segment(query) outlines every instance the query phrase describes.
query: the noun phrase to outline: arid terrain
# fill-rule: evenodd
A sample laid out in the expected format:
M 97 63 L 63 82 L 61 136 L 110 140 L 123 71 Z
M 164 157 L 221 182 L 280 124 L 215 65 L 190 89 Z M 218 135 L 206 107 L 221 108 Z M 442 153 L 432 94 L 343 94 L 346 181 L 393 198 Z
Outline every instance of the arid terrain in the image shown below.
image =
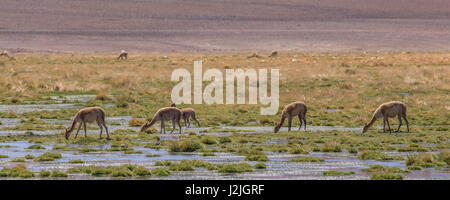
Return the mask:
M 123 49 L 133 52 L 222 52 L 288 50 L 299 51 L 443 51 L 450 50 L 450 2 L 446 0 L 375 0 L 371 1 L 337 0 L 314 1 L 304 0 L 225 0 L 221 1 L 191 0 L 142 1 L 134 0 L 121 1 L 117 0 L 104 1 L 100 0 L 44 0 L 40 1 L 28 0 L 2 0 L 0 8 L 0 50 L 7 50 L 13 53 L 44 52 L 117 52 Z
M 450 178 L 450 0 L 297 0 L 166 0 L 162 1 L 140 0 L 0 0 L 0 151 L 0 179 L 279 179 L 446 179 Z M 203 70 L 214 69 L 222 73 L 229 69 L 279 69 L 279 102 L 277 115 L 261 115 L 260 108 L 266 106 L 261 103 L 231 104 L 177 104 L 177 108 L 193 108 L 200 123 L 187 127 L 185 122 L 171 134 L 173 122 L 166 122 L 167 134 L 160 134 L 160 122 L 144 131 L 141 126 L 158 118 L 157 111 L 172 104 L 172 90 L 177 83 L 171 78 L 174 71 L 181 68 L 192 74 L 196 74 L 193 63 L 202 60 Z M 80 108 L 99 106 L 106 112 L 95 119 L 105 120 L 112 140 L 107 140 L 104 131 L 95 124 L 89 124 L 77 135 L 80 126 L 71 121 Z M 375 120 L 378 105 L 390 101 L 402 101 L 402 116 L 408 116 L 402 127 L 396 118 L 391 119 L 387 126 L 400 132 L 383 131 L 383 119 Z M 288 122 L 281 124 L 284 106 L 295 101 L 303 101 L 307 106 L 307 128 L 299 130 L 299 121 L 294 117 L 292 131 L 288 131 Z M 210 83 L 205 80 L 200 88 L 205 92 Z M 368 121 L 371 126 L 364 134 L 363 129 Z M 274 134 L 274 126 L 282 128 Z M 79 116 L 76 121 L 90 118 Z
M 118 60 L 116 55 L 89 54 L 59 55 L 17 55 L 12 59 L 0 57 L 0 73 L 4 76 L 0 83 L 0 179 L 135 179 L 417 179 L 450 179 L 450 76 L 450 53 L 436 52 L 345 53 L 309 52 L 281 52 L 276 58 L 267 53 L 250 54 L 238 53 L 134 53 L 126 60 Z M 280 70 L 280 104 L 277 116 L 260 115 L 260 108 L 264 105 L 238 104 L 231 105 L 177 104 L 178 108 L 194 108 L 202 127 L 193 122 L 190 128 L 182 127 L 181 133 L 169 134 L 172 124 L 166 126 L 168 134 L 160 134 L 160 122 L 144 132 L 139 131 L 141 125 L 151 120 L 158 109 L 171 104 L 171 91 L 176 82 L 171 81 L 171 73 L 179 67 L 192 71 L 195 60 L 202 60 L 205 69 L 265 69 L 277 66 Z M 394 100 L 406 103 L 410 133 L 403 124 L 399 133 L 382 132 L 383 123 L 380 118 L 366 133 L 362 134 L 362 126 L 370 120 L 375 109 L 382 103 Z M 76 112 L 81 108 L 98 106 L 106 110 L 106 122 L 112 140 L 99 139 L 99 127 L 95 124 L 88 124 L 86 138 L 83 129 L 75 140 L 75 129 L 68 141 L 64 136 L 64 129 L 69 127 Z M 298 130 L 299 122 L 295 117 L 292 131 L 288 133 L 287 122 L 278 133 L 273 133 L 275 124 L 279 123 L 284 105 L 297 100 L 304 101 L 308 106 L 306 130 Z M 396 129 L 400 123 L 394 118 L 390 120 L 391 128 Z

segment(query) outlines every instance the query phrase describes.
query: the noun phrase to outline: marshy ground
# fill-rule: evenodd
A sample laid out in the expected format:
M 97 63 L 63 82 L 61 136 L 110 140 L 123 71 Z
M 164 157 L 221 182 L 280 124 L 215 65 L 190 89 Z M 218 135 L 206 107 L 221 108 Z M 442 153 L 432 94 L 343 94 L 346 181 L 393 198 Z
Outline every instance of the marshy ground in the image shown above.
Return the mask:
M 5 76 L 0 81 L 0 153 L 0 178 L 5 179 L 28 178 L 94 179 L 125 178 L 172 179 L 450 179 L 449 169 L 450 157 L 449 147 L 450 131 L 450 54 L 445 52 L 353 53 L 327 53 L 283 52 L 277 57 L 268 57 L 269 53 L 261 52 L 251 57 L 251 53 L 207 54 L 143 54 L 131 55 L 127 61 L 117 61 L 114 55 L 85 54 L 81 55 L 28 55 L 16 56 L 14 60 L 0 58 L 0 72 Z M 160 135 L 158 124 L 146 133 L 138 132 L 140 125 L 152 117 L 158 108 L 169 106 L 171 90 L 176 83 L 170 81 L 172 71 L 177 68 L 185 68 L 191 71 L 195 60 L 203 60 L 203 69 L 214 68 L 221 70 L 237 68 L 280 68 L 280 112 L 283 106 L 293 101 L 302 100 L 308 105 L 307 119 L 308 123 L 307 131 L 298 131 L 298 120 L 293 120 L 294 131 L 288 132 L 284 126 L 278 134 L 273 133 L 273 125 L 280 120 L 280 116 L 260 116 L 258 105 L 179 105 L 180 108 L 191 107 L 195 109 L 202 127 L 183 128 L 182 134 Z M 407 112 L 411 132 L 406 134 L 404 126 L 399 133 L 382 133 L 380 119 L 367 133 L 362 134 L 362 125 L 368 121 L 379 104 L 393 100 L 401 100 L 409 107 Z M 88 125 L 88 139 L 81 132 L 77 139 L 65 140 L 62 134 L 78 109 L 88 106 L 100 106 L 106 110 L 106 121 L 113 140 L 98 139 L 99 128 L 95 125 Z M 398 126 L 396 119 L 391 119 L 391 129 Z M 158 137 L 161 141 L 161 145 L 154 145 Z

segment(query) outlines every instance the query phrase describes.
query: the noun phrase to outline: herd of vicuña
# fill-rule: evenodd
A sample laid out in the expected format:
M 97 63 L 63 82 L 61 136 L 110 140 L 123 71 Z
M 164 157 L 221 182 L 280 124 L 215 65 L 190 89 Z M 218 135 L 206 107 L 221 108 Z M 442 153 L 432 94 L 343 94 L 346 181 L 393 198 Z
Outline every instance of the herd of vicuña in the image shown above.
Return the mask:
M 160 109 L 156 112 L 151 120 L 143 125 L 140 130 L 142 133 L 159 121 L 161 125 L 160 132 L 161 134 L 165 134 L 165 122 L 171 121 L 172 125 L 171 135 L 173 133 L 177 124 L 179 128 L 179 134 L 181 134 L 181 119 L 183 119 L 187 128 L 190 128 L 190 121 L 191 117 L 198 125 L 200 128 L 200 124 L 196 117 L 194 109 L 188 108 L 178 109 L 173 102 L 170 107 L 165 107 Z M 406 105 L 399 101 L 390 101 L 392 102 L 383 103 L 376 109 L 370 122 L 365 124 L 363 128 L 363 133 L 367 132 L 369 128 L 373 125 L 378 118 L 383 118 L 384 125 L 383 128 L 383 132 L 385 132 L 385 126 L 388 125 L 389 132 L 391 133 L 391 130 L 389 122 L 389 118 L 398 117 L 399 122 L 399 126 L 395 132 L 399 132 L 400 128 L 402 125 L 402 117 L 406 123 L 408 133 L 409 131 L 409 124 L 406 115 Z M 107 135 L 107 139 L 110 139 L 107 127 L 105 121 L 105 112 L 102 108 L 96 107 L 87 107 L 89 108 L 84 108 L 77 112 L 70 128 L 66 129 L 65 134 L 67 140 L 78 122 L 79 126 L 75 136 L 76 139 L 82 124 L 84 126 L 85 137 L 87 137 L 86 123 L 93 123 L 95 120 L 100 128 L 100 140 L 103 131 L 103 127 L 105 127 Z M 299 129 L 300 131 L 303 124 L 306 131 L 306 119 L 307 107 L 304 102 L 296 101 L 285 106 L 281 113 L 281 121 L 275 126 L 274 131 L 277 134 L 287 117 L 288 123 L 288 130 L 290 132 L 293 118 L 297 116 L 300 122 Z

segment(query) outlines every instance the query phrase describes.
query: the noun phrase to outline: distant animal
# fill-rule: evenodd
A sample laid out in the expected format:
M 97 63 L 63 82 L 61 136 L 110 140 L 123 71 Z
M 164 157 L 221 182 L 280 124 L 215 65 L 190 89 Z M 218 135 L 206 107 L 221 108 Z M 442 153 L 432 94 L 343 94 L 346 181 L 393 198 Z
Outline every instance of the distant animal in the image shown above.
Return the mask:
M 190 118 L 197 122 L 199 128 L 200 126 L 200 124 L 196 117 L 196 115 L 194 109 L 190 108 L 183 108 L 182 110 L 181 108 L 182 115 L 182 119 L 184 119 L 185 124 L 188 129 L 190 126 Z M 171 107 L 176 107 L 176 104 L 172 102 Z
M 119 60 L 123 59 L 127 59 L 128 54 L 125 50 L 121 50 L 121 52 L 117 59 Z
M 6 50 L 2 52 L 0 52 L 0 56 L 9 57 L 8 52 Z
M 160 138 L 158 137 L 155 142 L 155 145 L 160 145 Z
M 268 57 L 277 57 L 278 56 L 278 52 L 276 51 L 272 51 L 271 55 Z
M 396 116 L 398 117 L 399 122 L 399 126 L 397 130 L 394 132 L 399 132 L 401 125 L 402 127 L 402 122 L 401 117 L 405 120 L 407 126 L 407 130 L 409 133 L 409 124 L 406 115 L 407 108 L 405 104 L 399 101 L 390 101 L 392 102 L 387 102 L 382 104 L 377 108 L 372 117 L 372 118 L 368 124 L 366 123 L 363 128 L 363 133 L 367 132 L 369 128 L 373 125 L 378 118 L 383 118 L 383 132 L 386 132 L 385 128 L 386 124 L 387 123 L 389 131 L 391 134 L 391 130 L 388 118 L 392 118 Z
M 304 124 L 304 128 L 306 131 L 306 118 L 307 106 L 302 102 L 298 101 L 289 104 L 285 106 L 282 112 L 281 119 L 280 123 L 275 126 L 274 131 L 276 133 L 277 133 L 283 124 L 286 118 L 288 118 L 288 131 L 290 131 L 293 117 L 298 116 L 300 123 L 299 129 L 300 131 L 302 124 L 302 120 Z
M 65 139 L 69 139 L 71 133 L 74 129 L 76 124 L 79 123 L 79 126 L 75 136 L 75 140 L 77 137 L 78 133 L 80 130 L 82 123 L 84 127 L 85 137 L 87 138 L 86 122 L 87 123 L 93 123 L 95 120 L 100 128 L 100 137 L 99 137 L 101 140 L 102 136 L 103 126 L 105 127 L 107 135 L 107 139 L 110 139 L 108 129 L 105 122 L 105 112 L 102 108 L 98 107 L 88 107 L 82 109 L 77 112 L 72 122 L 72 124 L 70 128 L 65 130 Z
M 147 123 L 142 126 L 140 131 L 143 132 L 147 129 L 154 125 L 157 121 L 161 121 L 161 134 L 164 133 L 165 135 L 165 121 L 167 121 L 171 120 L 172 122 L 173 130 L 172 128 L 171 135 L 175 129 L 175 123 L 178 124 L 180 130 L 179 132 L 181 135 L 181 126 L 180 122 L 181 116 L 182 115 L 181 110 L 175 107 L 165 107 L 158 110 L 153 117 L 151 121 Z

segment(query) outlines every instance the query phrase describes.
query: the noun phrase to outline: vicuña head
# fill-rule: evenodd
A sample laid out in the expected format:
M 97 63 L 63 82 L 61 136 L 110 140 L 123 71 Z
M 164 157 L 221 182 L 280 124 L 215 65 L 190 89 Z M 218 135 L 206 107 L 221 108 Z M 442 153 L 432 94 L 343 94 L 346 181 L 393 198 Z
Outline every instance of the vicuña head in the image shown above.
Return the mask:
M 363 133 L 367 132 L 370 126 L 369 126 L 366 122 L 363 127 L 363 129 L 362 133 Z
M 68 140 L 72 131 L 71 131 L 67 128 L 66 127 L 64 135 L 66 140 Z
M 281 124 L 279 124 L 275 126 L 274 129 L 274 133 L 277 133 L 279 130 L 281 126 Z
M 143 132 L 150 127 L 149 124 L 151 123 L 145 123 L 147 124 L 143 124 L 141 127 L 140 131 Z

